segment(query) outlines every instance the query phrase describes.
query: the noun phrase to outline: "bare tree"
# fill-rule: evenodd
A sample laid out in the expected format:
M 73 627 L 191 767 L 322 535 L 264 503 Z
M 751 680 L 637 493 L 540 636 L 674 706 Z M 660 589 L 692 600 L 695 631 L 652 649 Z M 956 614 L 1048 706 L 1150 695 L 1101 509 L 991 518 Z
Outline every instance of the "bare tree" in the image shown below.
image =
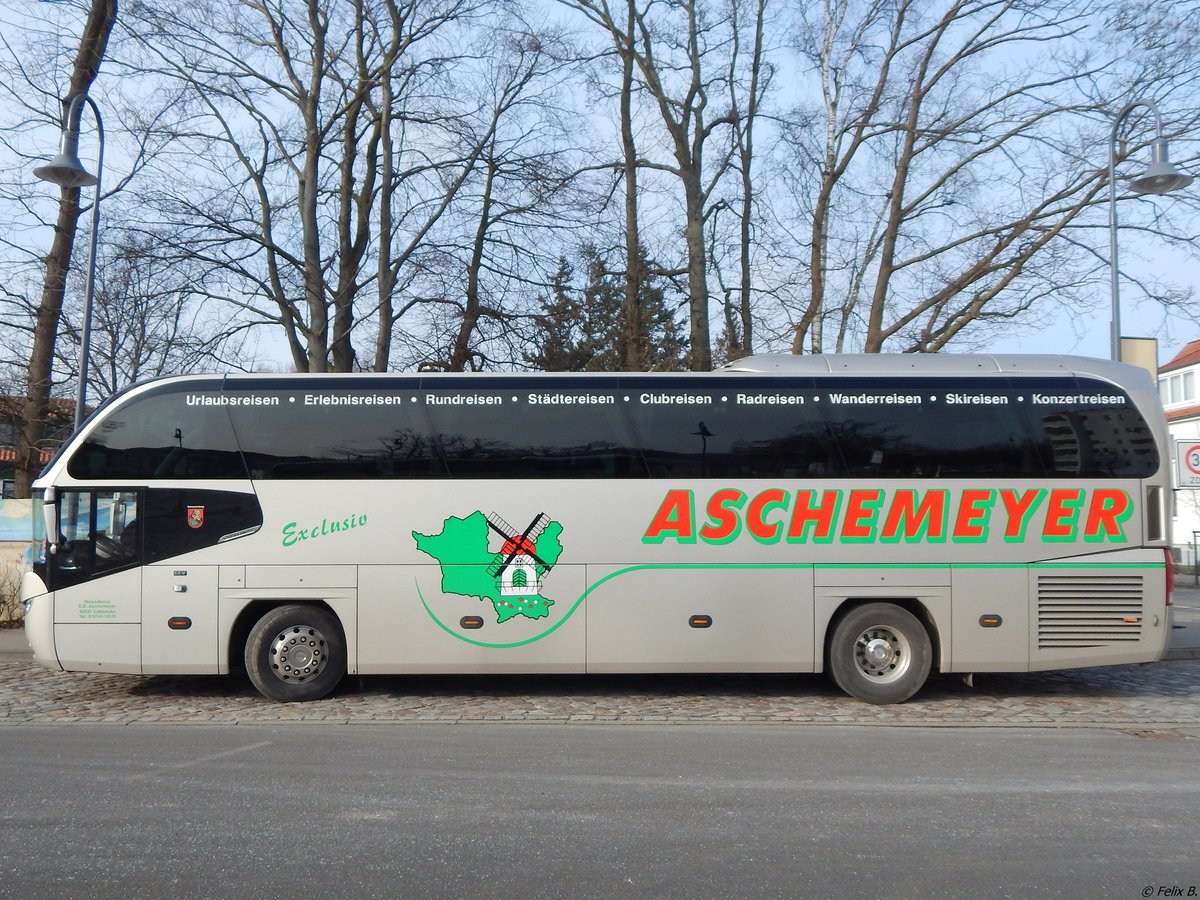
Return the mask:
M 89 384 L 94 396 L 106 396 L 136 381 L 157 376 L 203 370 L 249 369 L 254 361 L 246 346 L 246 324 L 230 319 L 211 303 L 205 306 L 192 288 L 202 275 L 195 261 L 162 257 L 156 251 L 163 239 L 140 232 L 118 232 L 107 228 L 100 244 L 93 322 Z M 61 347 L 62 367 L 78 369 L 78 342 L 72 341 Z M 78 307 L 64 310 L 64 330 L 68 335 L 78 328 Z
M 463 185 L 456 208 L 447 214 L 445 232 L 438 241 L 438 259 L 428 264 L 429 274 L 438 273 L 442 282 L 426 291 L 442 309 L 441 324 L 432 342 L 435 347 L 419 361 L 423 367 L 458 371 L 510 364 L 523 357 L 536 296 L 552 282 L 560 233 L 578 231 L 584 202 L 578 183 L 581 174 L 569 138 L 579 125 L 558 107 L 558 84 L 572 61 L 560 36 L 551 31 L 531 28 L 515 17 L 497 27 L 487 41 L 475 82 L 477 95 L 487 100 L 474 116 L 462 119 L 461 128 L 473 128 L 483 144 L 476 170 Z
M 45 260 L 45 270 L 40 299 L 34 312 L 34 321 L 26 382 L 26 396 L 17 443 L 16 496 L 29 497 L 31 483 L 41 469 L 40 452 L 52 388 L 52 372 L 63 302 L 80 210 L 80 188 L 62 188 L 52 243 Z M 87 93 L 98 73 L 117 14 L 117 0 L 92 0 L 71 71 L 66 97 Z
M 363 319 L 379 318 L 374 365 L 386 364 L 386 340 L 398 317 L 395 295 L 402 267 L 418 252 L 478 163 L 487 135 L 465 134 L 458 124 L 478 103 L 468 92 L 456 90 L 451 77 L 465 47 L 464 28 L 493 6 L 489 0 L 287 0 L 186 3 L 141 0 L 130 15 L 158 74 L 183 86 L 185 99 L 172 136 L 210 165 L 197 168 L 203 179 L 183 193 L 176 184 L 164 185 L 156 200 L 167 216 L 181 225 L 187 251 L 207 261 L 217 283 L 237 282 L 242 296 L 220 294 L 254 319 L 282 327 L 296 368 L 312 371 L 345 371 L 357 366 L 352 336 Z M 375 301 L 364 301 L 364 287 L 374 286 Z
M 1097 138 L 1080 146 L 1079 136 L 1102 130 L 1104 102 L 1090 94 L 1122 67 L 1116 42 L 1107 48 L 1096 40 L 1097 9 L 1088 4 L 1051 2 L 1032 6 L 1019 0 L 950 0 L 940 3 L 829 0 L 802 30 L 799 48 L 820 78 L 822 103 L 819 116 L 797 115 L 793 137 L 798 163 L 815 176 L 803 185 L 808 194 L 810 294 L 795 325 L 792 350 L 859 347 L 871 353 L 891 348 L 927 352 L 942 348 L 968 328 L 1016 318 L 1085 282 L 1088 263 L 1072 246 L 1072 234 L 1103 195 L 1106 154 Z M 836 328 L 832 342 L 822 329 L 827 322 Z
M 730 4 L 733 50 L 730 55 L 729 90 L 730 109 L 736 111 L 733 120 L 737 167 L 740 183 L 740 205 L 737 211 L 737 263 L 738 282 L 736 290 L 728 293 L 725 300 L 726 336 L 724 351 L 727 359 L 736 359 L 754 353 L 754 309 L 755 277 L 753 256 L 759 244 L 754 235 L 756 195 L 761 191 L 754 179 L 755 144 L 762 104 L 774 74 L 774 66 L 766 59 L 765 30 L 767 26 L 767 0 L 755 0 L 747 5 L 734 0 Z M 744 7 L 748 7 L 750 42 L 748 51 L 743 47 Z
M 639 264 L 643 257 L 639 219 L 638 174 L 639 163 L 634 126 L 633 106 L 635 85 L 634 80 L 636 62 L 632 44 L 617 41 L 617 51 L 621 65 L 619 113 L 622 154 L 621 163 L 624 191 L 625 274 L 623 307 L 626 332 L 624 339 L 625 355 L 624 366 L 627 371 L 641 371 L 645 368 L 649 350 L 648 339 L 643 321 L 641 278 L 643 267 Z M 629 2 L 626 6 L 625 34 L 632 35 L 637 25 L 636 6 Z
M 126 110 L 105 92 L 125 144 L 157 153 L 109 211 L 97 330 L 102 345 L 95 386 L 106 391 L 127 376 L 194 365 L 236 366 L 221 347 L 247 329 L 279 335 L 295 368 L 318 371 L 417 366 L 457 369 L 539 365 L 557 356 L 536 342 L 562 342 L 566 359 L 582 346 L 597 364 L 640 370 L 661 364 L 652 330 L 686 310 L 690 341 L 670 344 L 695 369 L 763 348 L 930 351 L 980 340 L 994 326 L 1103 294 L 1107 136 L 1113 112 L 1138 96 L 1158 99 L 1172 133 L 1200 133 L 1196 4 L 1085 0 L 830 0 L 798 6 L 755 0 L 125 0 L 105 62 L 148 101 Z M 0 227 L 0 339 L 22 366 L 44 316 L 57 309 L 48 380 L 62 383 L 72 371 L 78 320 L 69 281 L 56 305 L 30 286 L 44 274 L 15 227 Z M 6 29 L 0 40 L 11 78 L 1 83 L 0 148 L 8 159 L 27 121 L 46 120 L 60 93 L 52 76 L 20 70 L 22 56 Z M 1136 202 L 1121 192 L 1122 225 L 1194 253 L 1177 213 L 1196 207 L 1196 196 Z M 619 288 L 621 334 L 566 338 L 569 310 L 593 301 L 610 310 Z M 571 291 L 554 271 L 589 243 L 602 273 Z M 549 10 L 576 24 L 588 51 L 574 55 L 536 16 Z M 1131 115 L 1124 130 L 1119 176 L 1151 135 L 1150 123 Z M 1184 291 L 1146 276 L 1136 286 L 1161 301 L 1187 304 Z M 27 203 L 29 187 L 0 173 L 0 202 Z M 199 298 L 219 299 L 220 323 L 196 314 Z M 1176 160 L 1194 169 L 1195 144 L 1176 142 Z M 795 110 L 779 114 L 783 86 Z M 162 308 L 138 304 L 157 291 Z
M 721 108 L 714 114 L 709 103 L 729 92 L 730 14 L 717 4 L 694 0 L 682 0 L 639 6 L 635 0 L 612 4 L 604 0 L 560 0 L 562 4 L 577 10 L 607 34 L 619 57 L 633 62 L 638 72 L 638 87 L 657 112 L 671 162 L 653 162 L 643 157 L 639 167 L 667 172 L 677 179 L 684 206 L 683 236 L 686 248 L 684 271 L 687 278 L 690 313 L 691 368 L 703 371 L 712 367 L 710 316 L 709 249 L 704 226 L 717 207 L 728 201 L 717 192 L 732 162 L 734 152 L 733 129 L 739 116 L 737 107 Z

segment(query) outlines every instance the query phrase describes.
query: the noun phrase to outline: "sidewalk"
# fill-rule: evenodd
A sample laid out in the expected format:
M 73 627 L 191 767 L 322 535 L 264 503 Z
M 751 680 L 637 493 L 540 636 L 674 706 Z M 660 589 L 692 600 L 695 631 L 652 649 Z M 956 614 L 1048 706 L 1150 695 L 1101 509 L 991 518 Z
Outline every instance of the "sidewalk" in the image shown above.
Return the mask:
M 1 628 L 0 633 L 0 663 L 6 662 L 25 661 L 32 658 L 32 653 L 25 638 L 24 629 Z
M 1177 579 L 1174 597 L 1174 629 L 1166 660 L 1191 660 L 1200 659 L 1200 589 L 1194 585 L 1192 575 Z M 32 654 L 21 629 L 0 629 L 0 663 L 31 660 Z

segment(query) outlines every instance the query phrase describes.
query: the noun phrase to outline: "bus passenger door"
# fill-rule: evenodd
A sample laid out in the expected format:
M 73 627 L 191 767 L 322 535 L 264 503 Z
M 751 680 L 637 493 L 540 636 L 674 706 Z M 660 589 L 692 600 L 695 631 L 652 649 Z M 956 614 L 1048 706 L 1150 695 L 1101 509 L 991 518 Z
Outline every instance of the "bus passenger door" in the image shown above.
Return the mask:
M 144 674 L 166 673 L 181 674 L 218 674 L 217 605 L 218 567 L 213 565 L 201 566 L 167 562 L 162 564 L 146 566 L 142 571 L 142 670 Z
M 48 576 L 54 596 L 55 650 L 61 665 L 68 670 L 103 671 L 136 674 L 140 672 L 140 579 L 136 547 L 127 536 L 127 525 L 136 518 L 137 492 L 106 489 L 60 490 L 59 494 L 56 548 L 48 559 Z

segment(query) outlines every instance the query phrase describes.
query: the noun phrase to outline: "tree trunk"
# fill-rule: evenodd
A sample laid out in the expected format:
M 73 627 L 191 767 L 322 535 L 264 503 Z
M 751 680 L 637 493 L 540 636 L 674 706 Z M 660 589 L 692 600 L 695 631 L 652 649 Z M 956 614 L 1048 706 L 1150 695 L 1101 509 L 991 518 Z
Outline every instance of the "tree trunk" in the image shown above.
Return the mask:
M 80 210 L 80 188 L 63 188 L 53 241 L 46 259 L 46 272 L 37 313 L 27 377 L 27 394 L 18 434 L 15 488 L 17 497 L 28 498 L 31 494 L 31 485 L 41 468 L 40 454 L 52 386 L 52 369 L 66 283 Z M 97 75 L 117 13 L 117 0 L 92 0 L 71 75 L 69 95 L 86 94 Z
M 685 237 L 687 246 L 690 326 L 691 371 L 708 371 L 712 369 L 709 315 L 709 297 L 707 281 L 707 255 L 703 230 L 704 216 L 704 201 L 700 181 L 700 173 L 694 167 L 680 165 L 680 175 L 684 188 L 687 216 L 685 227 Z
M 479 219 L 474 239 L 471 259 L 468 267 L 464 309 L 460 325 L 448 363 L 448 371 L 465 372 L 472 359 L 472 338 L 482 313 L 482 302 L 480 294 L 480 276 L 491 218 L 493 188 L 496 171 L 496 162 L 489 159 Z
M 624 291 L 625 329 L 624 368 L 628 371 L 643 371 L 645 367 L 645 350 L 647 343 L 640 300 L 642 266 L 638 217 L 637 176 L 637 163 L 632 114 L 634 55 L 631 49 L 621 50 L 622 66 L 622 84 L 620 102 L 621 132 L 623 155 L 626 267 Z M 634 7 L 629 5 L 627 27 L 629 34 L 633 34 L 636 22 Z

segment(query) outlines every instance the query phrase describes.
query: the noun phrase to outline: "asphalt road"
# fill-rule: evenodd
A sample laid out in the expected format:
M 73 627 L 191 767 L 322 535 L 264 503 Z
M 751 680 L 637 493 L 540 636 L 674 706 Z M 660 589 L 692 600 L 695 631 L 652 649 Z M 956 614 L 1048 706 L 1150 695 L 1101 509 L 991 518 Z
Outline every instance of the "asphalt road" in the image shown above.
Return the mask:
M 60 674 L 32 665 L 22 650 L 0 654 L 0 898 L 303 897 L 605 898 L 910 897 L 1200 897 L 1197 827 L 1200 805 L 1200 657 L 1194 592 L 1183 591 L 1173 662 L 981 678 L 970 688 L 951 678 L 936 679 L 916 699 L 898 707 L 874 707 L 849 700 L 816 676 L 678 676 L 591 678 L 375 678 L 348 684 L 328 701 L 298 705 L 269 704 L 238 679 Z
M 402 728 L 322 725 L 154 726 L 78 725 L 69 728 L 16 725 L 4 729 L 0 768 L 0 896 L 16 898 L 255 897 L 539 897 L 1133 898 L 1200 889 L 1196 828 L 1200 805 L 1200 742 L 1173 734 L 1145 737 L 1097 729 L 903 729 L 751 726 L 421 725 Z

